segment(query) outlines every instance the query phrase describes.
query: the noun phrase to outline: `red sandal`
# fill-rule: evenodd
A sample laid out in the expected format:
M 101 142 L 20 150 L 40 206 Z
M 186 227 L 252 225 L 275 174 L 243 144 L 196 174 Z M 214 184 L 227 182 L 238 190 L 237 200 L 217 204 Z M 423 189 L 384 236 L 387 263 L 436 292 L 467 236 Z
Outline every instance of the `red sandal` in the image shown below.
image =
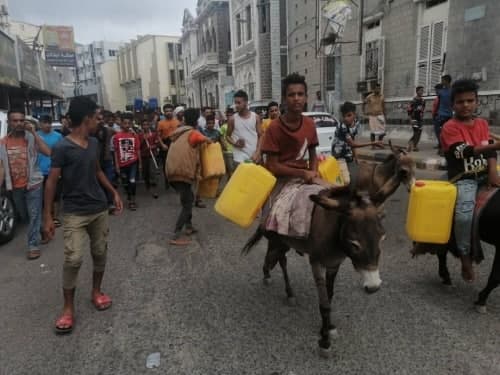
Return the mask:
M 60 335 L 63 334 L 67 334 L 71 333 L 73 329 L 74 321 L 73 315 L 69 314 L 63 314 L 56 320 L 55 327 L 55 332 Z M 62 326 L 67 326 L 63 329 Z
M 103 293 L 100 293 L 96 298 L 92 298 L 92 302 L 94 306 L 98 311 L 102 311 L 106 310 L 110 308 L 112 304 L 112 302 L 111 298 L 107 295 Z

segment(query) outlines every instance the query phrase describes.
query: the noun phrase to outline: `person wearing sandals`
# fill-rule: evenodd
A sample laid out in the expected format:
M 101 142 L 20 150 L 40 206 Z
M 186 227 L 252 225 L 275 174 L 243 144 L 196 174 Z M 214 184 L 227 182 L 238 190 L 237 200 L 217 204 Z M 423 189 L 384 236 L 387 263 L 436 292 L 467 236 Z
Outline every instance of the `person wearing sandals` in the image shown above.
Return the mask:
M 180 246 L 187 245 L 191 242 L 184 236 L 182 231 L 185 227 L 185 234 L 190 235 L 196 232 L 192 224 L 192 210 L 195 197 L 193 191 L 193 186 L 200 177 L 200 146 L 204 143 L 211 143 L 210 139 L 206 137 L 196 129 L 199 112 L 193 108 L 187 108 L 184 114 L 185 125 L 179 127 L 170 137 L 171 143 L 166 163 L 166 168 L 165 172 L 171 185 L 179 195 L 182 208 L 175 226 L 174 234 L 169 244 Z
M 116 171 L 120 178 L 127 195 L 128 203 L 128 208 L 133 211 L 137 210 L 136 201 L 136 184 L 137 172 L 142 173 L 142 162 L 140 156 L 140 140 L 138 135 L 132 130 L 133 116 L 131 113 L 124 113 L 121 117 L 121 132 L 114 135 L 115 165 Z
M 54 199 L 57 181 L 62 177 L 63 201 L 64 257 L 63 270 L 63 286 L 64 306 L 61 314 L 55 323 L 55 333 L 60 334 L 69 333 L 73 330 L 75 312 L 74 299 L 78 273 L 82 263 L 84 251 L 89 239 L 93 265 L 93 281 L 91 295 L 91 301 L 97 310 L 106 310 L 111 306 L 112 302 L 110 297 L 100 290 L 104 274 L 108 244 L 108 202 L 103 188 L 111 193 L 118 212 L 122 210 L 122 202 L 118 192 L 111 184 L 100 167 L 98 157 L 98 141 L 93 137 L 88 137 L 97 127 L 96 110 L 97 106 L 91 99 L 84 97 L 76 97 L 70 103 L 69 112 L 71 119 L 72 132 L 54 147 L 49 175 L 46 184 L 45 197 L 46 205 L 44 211 L 44 233 L 50 240 L 54 237 L 55 227 L 50 207 Z
M 33 125 L 25 121 L 24 109 L 14 109 L 9 111 L 7 115 L 8 127 L 8 134 L 0 140 L 0 161 L 3 172 L 0 178 L 0 185 L 5 181 L 6 190 L 12 195 L 17 214 L 23 222 L 28 223 L 28 250 L 27 257 L 30 261 L 39 258 L 41 254 L 40 249 L 43 188 L 43 176 L 37 162 L 39 153 L 50 156 L 51 150 L 35 131 Z

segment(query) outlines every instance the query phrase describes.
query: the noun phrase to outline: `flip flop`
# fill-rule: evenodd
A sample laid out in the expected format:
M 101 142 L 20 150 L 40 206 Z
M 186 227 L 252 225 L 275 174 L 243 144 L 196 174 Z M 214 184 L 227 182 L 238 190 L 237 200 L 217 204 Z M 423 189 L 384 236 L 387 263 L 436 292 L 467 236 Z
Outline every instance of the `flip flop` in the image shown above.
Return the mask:
M 73 315 L 67 314 L 63 314 L 65 315 L 60 316 L 56 321 L 54 329 L 55 329 L 55 333 L 59 335 L 71 333 L 73 329 L 74 321 Z M 59 327 L 63 325 L 68 326 L 67 328 L 61 328 Z
M 39 258 L 40 258 L 41 254 L 40 250 L 32 250 L 28 252 L 27 257 L 28 260 L 35 260 Z
M 53 219 L 54 224 L 56 228 L 61 227 L 62 225 L 62 224 L 59 219 L 55 218 L 57 219 Z
M 106 310 L 110 308 L 112 304 L 112 302 L 111 298 L 107 295 L 103 293 L 99 293 L 101 294 L 96 298 L 92 298 L 92 302 L 94 306 L 98 311 L 102 311 Z
M 185 234 L 189 236 L 194 234 L 198 233 L 198 230 L 194 228 L 188 228 L 185 230 Z
M 191 241 L 188 239 L 182 238 L 178 238 L 180 239 L 173 239 L 168 242 L 172 245 L 179 246 L 185 246 L 189 245 Z

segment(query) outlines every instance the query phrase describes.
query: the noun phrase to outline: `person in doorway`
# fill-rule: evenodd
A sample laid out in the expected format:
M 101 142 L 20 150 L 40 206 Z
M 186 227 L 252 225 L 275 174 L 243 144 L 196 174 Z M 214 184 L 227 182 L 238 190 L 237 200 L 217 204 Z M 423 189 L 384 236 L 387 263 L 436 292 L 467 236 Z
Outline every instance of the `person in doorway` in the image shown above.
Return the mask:
M 139 136 L 140 138 L 140 146 L 143 171 L 143 176 L 147 191 L 151 191 L 154 199 L 158 199 L 157 184 L 157 177 L 159 170 L 157 162 L 158 149 L 159 141 L 157 133 L 151 129 L 151 123 L 147 118 L 143 118 L 141 126 L 142 130 Z
M 445 123 L 452 118 L 453 114 L 452 102 L 451 97 L 451 85 L 452 79 L 450 75 L 444 75 L 441 80 L 442 87 L 437 94 L 439 102 L 438 106 L 437 115 L 437 132 L 440 140 L 440 137 L 441 130 Z M 444 150 L 440 148 L 437 153 L 441 156 L 445 155 L 444 154 Z
M 0 160 L 3 171 L 1 185 L 4 181 L 6 189 L 12 196 L 17 214 L 21 221 L 28 224 L 28 246 L 27 259 L 32 260 L 40 258 L 40 232 L 42 215 L 43 183 L 43 176 L 38 165 L 38 157 L 39 153 L 50 156 L 51 150 L 36 132 L 34 126 L 25 120 L 24 109 L 14 109 L 9 111 L 7 115 L 8 133 L 4 138 L 0 139 Z
M 248 95 L 244 90 L 238 90 L 234 96 L 234 101 L 236 112 L 232 118 L 228 122 L 227 140 L 233 147 L 233 155 L 236 166 L 246 161 L 252 161 L 258 164 L 261 160 L 260 145 L 262 132 L 261 125 L 261 120 L 259 116 L 253 112 L 249 111 L 248 106 Z
M 262 120 L 262 123 L 261 128 L 263 133 L 265 133 L 272 121 L 277 120 L 280 114 L 279 105 L 277 102 L 271 101 L 268 105 L 267 111 L 268 117 L 267 119 Z
M 128 202 L 128 208 L 133 211 L 137 210 L 136 197 L 136 186 L 137 172 L 142 173 L 142 162 L 140 156 L 140 143 L 139 136 L 131 130 L 133 119 L 133 115 L 129 113 L 123 113 L 121 119 L 121 127 L 122 131 L 114 135 L 115 162 L 116 172 L 120 177 L 126 193 Z
M 413 99 L 408 106 L 408 114 L 410 123 L 413 131 L 413 135 L 409 141 L 408 146 L 408 152 L 418 151 L 418 144 L 420 140 L 422 131 L 424 111 L 425 111 L 425 101 L 423 97 L 424 91 L 423 85 L 416 88 L 416 95 Z
M 199 114 L 197 110 L 193 108 L 187 108 L 184 115 L 185 125 L 178 128 L 171 137 L 172 141 L 170 151 L 167 157 L 166 169 L 166 173 L 173 188 L 179 195 L 182 208 L 176 223 L 175 228 L 174 235 L 170 241 L 171 245 L 184 246 L 189 244 L 190 240 L 183 235 L 183 229 L 185 229 L 185 234 L 189 236 L 196 232 L 192 223 L 192 209 L 195 198 L 193 191 L 193 187 L 200 178 L 201 161 L 200 158 L 200 145 L 211 141 L 197 130 L 197 121 Z
M 86 97 L 76 97 L 70 102 L 69 113 L 71 120 L 72 132 L 54 147 L 50 172 L 46 184 L 44 218 L 44 231 L 49 240 L 53 238 L 55 230 L 52 213 L 50 207 L 54 199 L 57 182 L 62 177 L 64 220 L 63 218 L 64 240 L 63 287 L 64 303 L 63 311 L 55 323 L 55 333 L 60 334 L 73 332 L 75 310 L 74 299 L 78 273 L 81 266 L 85 247 L 89 236 L 93 265 L 93 282 L 91 294 L 91 300 L 96 309 L 100 311 L 108 309 L 112 303 L 111 298 L 102 292 L 101 288 L 106 262 L 109 229 L 107 199 L 102 187 L 111 192 L 117 210 L 121 212 L 122 204 L 119 194 L 110 183 L 101 169 L 98 160 L 98 141 L 88 135 L 96 130 L 97 124 L 96 113 L 97 105 Z
M 63 135 L 60 133 L 52 130 L 52 118 L 46 115 L 41 117 L 40 122 L 40 129 L 38 134 L 47 146 L 52 150 L 57 143 L 63 139 Z M 38 164 L 43 176 L 43 186 L 45 190 L 46 182 L 49 174 L 51 163 L 51 158 L 42 154 L 38 154 Z M 60 227 L 61 223 L 59 219 L 59 204 L 61 192 L 61 181 L 59 178 L 56 188 L 56 193 L 53 205 L 52 206 L 52 213 L 54 220 L 55 227 Z M 42 234 L 42 244 L 47 243 L 48 239 Z
M 313 104 L 311 110 L 313 112 L 326 112 L 326 106 L 323 100 L 322 101 L 321 91 L 317 91 L 316 94 L 316 99 Z
M 381 85 L 377 82 L 374 87 L 373 92 L 368 95 L 365 99 L 363 106 L 363 112 L 368 116 L 369 120 L 370 134 L 370 139 L 373 143 L 378 136 L 378 141 L 382 141 L 385 136 L 385 129 L 386 125 L 385 116 L 385 106 L 384 97 L 381 92 Z M 371 147 L 375 149 L 375 146 Z
M 478 85 L 472 80 L 465 79 L 456 81 L 451 88 L 450 99 L 455 113 L 454 117 L 445 123 L 441 131 L 441 144 L 445 154 L 449 179 L 454 181 L 457 187 L 457 195 L 454 220 L 454 230 L 456 245 L 462 264 L 462 278 L 471 283 L 475 277 L 472 264 L 471 251 L 471 245 L 474 210 L 478 187 L 487 183 L 493 186 L 500 187 L 500 179 L 496 170 L 497 158 L 496 151 L 500 150 L 500 143 L 492 141 L 487 121 L 483 119 L 474 117 L 478 106 Z
M 334 141 L 332 144 L 332 156 L 336 158 L 339 164 L 342 180 L 345 185 L 349 185 L 351 181 L 351 176 L 355 174 L 355 155 L 354 150 L 361 147 L 374 146 L 383 148 L 383 141 L 374 141 L 366 143 L 358 143 L 355 139 L 359 131 L 360 126 L 357 117 L 355 104 L 350 102 L 346 102 L 339 108 L 342 115 L 342 122 L 336 127 L 335 132 Z

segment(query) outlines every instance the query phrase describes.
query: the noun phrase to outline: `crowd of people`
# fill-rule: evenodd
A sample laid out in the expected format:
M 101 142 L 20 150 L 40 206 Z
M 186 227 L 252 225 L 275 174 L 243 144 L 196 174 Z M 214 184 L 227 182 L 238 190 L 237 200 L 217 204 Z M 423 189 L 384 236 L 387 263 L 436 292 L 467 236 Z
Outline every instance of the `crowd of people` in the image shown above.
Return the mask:
M 181 209 L 170 240 L 171 245 L 184 246 L 190 243 L 190 236 L 197 231 L 193 223 L 193 207 L 205 207 L 197 194 L 197 185 L 200 180 L 201 144 L 219 142 L 223 151 L 228 178 L 241 162 L 261 163 L 280 180 L 285 181 L 279 188 L 284 190 L 292 178 L 294 183 L 319 184 L 317 147 L 318 139 L 314 121 L 302 114 L 307 101 L 307 85 L 303 76 L 292 74 L 284 78 L 282 97 L 285 111 L 275 101 L 269 102 L 266 120 L 249 110 L 247 93 L 239 89 L 234 96 L 234 107 L 228 107 L 223 117 L 207 106 L 200 110 L 167 104 L 159 111 L 144 113 L 110 113 L 86 97 L 75 97 L 70 104 L 68 114 L 62 118 L 62 128 L 57 131 L 52 129 L 50 116 L 42 116 L 38 130 L 25 118 L 24 109 L 11 109 L 8 114 L 9 133 L 0 142 L 1 182 L 11 194 L 20 219 L 28 223 L 27 256 L 30 260 L 41 257 L 41 245 L 53 239 L 56 228 L 63 225 L 64 239 L 63 291 L 64 308 L 54 327 L 58 333 L 71 332 L 74 324 L 74 294 L 87 236 L 94 265 L 92 299 L 97 310 L 105 310 L 112 305 L 111 297 L 100 290 L 106 263 L 109 214 L 118 215 L 124 207 L 118 188 L 123 188 L 127 209 L 137 211 L 137 180 L 142 177 L 147 190 L 154 200 L 159 197 L 161 177 L 166 189 L 172 188 L 179 196 Z M 451 78 L 445 75 L 435 106 L 435 120 L 441 150 L 447 158 L 449 178 L 457 185 L 458 194 L 455 215 L 455 237 L 461 253 L 463 275 L 466 280 L 474 280 L 470 251 L 472 216 L 477 189 L 485 182 L 500 187 L 500 181 L 496 172 L 496 153 L 500 144 L 493 141 L 486 122 L 474 116 L 478 105 L 478 87 L 473 81 L 461 80 L 450 86 Z M 342 121 L 336 128 L 331 153 L 339 162 L 344 183 L 348 184 L 356 170 L 355 149 L 359 147 L 383 147 L 385 112 L 380 89 L 365 100 L 371 132 L 371 142 L 360 143 L 355 139 L 360 127 L 355 104 L 346 101 L 341 107 Z M 415 132 L 409 146 L 415 151 L 420 136 L 424 106 L 422 87 L 418 87 L 408 111 Z M 453 109 L 450 116 L 447 105 Z

